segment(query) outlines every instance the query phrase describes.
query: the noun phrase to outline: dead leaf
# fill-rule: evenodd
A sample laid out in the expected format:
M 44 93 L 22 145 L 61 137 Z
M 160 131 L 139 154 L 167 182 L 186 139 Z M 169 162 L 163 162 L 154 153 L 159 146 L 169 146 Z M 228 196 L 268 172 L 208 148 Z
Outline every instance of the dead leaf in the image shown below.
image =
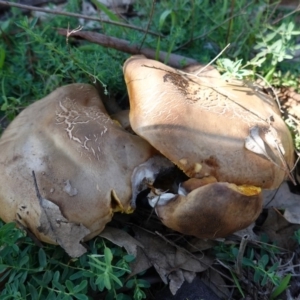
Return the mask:
M 269 129 L 265 132 L 265 137 L 266 141 L 273 149 L 277 151 L 279 156 L 283 158 L 284 160 L 283 155 L 285 155 L 285 151 L 283 146 L 281 142 L 278 137 L 278 135 L 274 127 L 270 125 Z
M 291 193 L 287 182 L 283 182 L 280 187 L 276 190 L 263 190 L 263 204 L 264 208 L 275 207 L 278 209 L 283 209 L 284 213 L 283 215 L 286 220 L 291 223 L 296 224 L 300 224 L 300 195 L 295 194 Z
M 145 271 L 151 267 L 152 267 L 152 264 L 148 258 L 145 253 L 145 250 L 142 248 L 138 247 L 137 250 L 137 254 L 136 258 L 132 263 L 131 261 L 130 266 L 131 272 L 129 277 L 131 277 L 135 275 Z
M 186 251 L 187 250 L 193 253 L 194 252 L 199 252 L 212 248 L 217 245 L 217 242 L 215 240 L 203 239 L 198 238 L 194 238 L 193 240 L 188 243 L 190 244 L 186 247 Z
M 265 141 L 261 138 L 260 133 L 260 128 L 257 126 L 250 128 L 249 136 L 246 137 L 245 142 L 245 148 L 255 153 L 263 156 L 267 158 L 268 160 L 281 169 L 284 170 L 294 184 L 296 185 L 295 181 L 290 171 L 290 167 L 284 157 L 285 151 L 281 141 L 278 137 L 277 131 L 275 129 L 270 123 L 268 130 L 264 130 L 264 135 Z M 281 165 L 277 164 L 276 158 L 279 158 Z M 268 149 L 266 149 L 265 145 L 269 145 Z
M 261 225 L 261 230 L 266 233 L 269 239 L 269 242 L 273 243 L 277 246 L 289 250 L 293 250 L 297 244 L 296 240 L 292 239 L 295 231 L 300 228 L 300 225 L 294 224 L 290 224 L 283 216 L 279 211 L 273 208 L 268 208 L 268 215 L 266 220 L 262 226 Z
M 184 278 L 183 274 L 181 270 L 175 270 L 171 272 L 168 277 L 169 281 L 169 287 L 172 294 L 175 295 L 176 293 L 180 288 L 184 282 L 185 279 Z
M 222 299 L 229 299 L 231 294 L 228 288 L 227 289 L 227 285 L 221 275 L 215 270 L 210 268 L 204 272 L 202 277 L 201 278 L 202 280 L 206 285 L 208 287 L 218 296 Z
M 119 246 L 119 247 L 123 247 L 126 249 L 127 253 L 134 256 L 135 258 L 137 255 L 138 247 L 139 247 L 143 248 L 143 245 L 129 234 L 123 230 L 111 227 L 106 226 L 106 228 L 98 235 L 106 239 Z
M 257 126 L 250 128 L 249 136 L 246 137 L 245 142 L 245 147 L 249 150 L 257 154 L 263 155 L 264 156 L 271 161 L 272 161 L 267 152 L 263 141 L 259 134 L 259 127 Z
M 129 277 L 135 276 L 135 275 L 140 273 L 146 270 L 152 266 L 147 257 L 144 253 L 143 245 L 137 240 L 123 230 L 122 230 L 107 226 L 99 235 L 100 236 L 107 239 L 113 243 L 117 245 L 126 249 L 127 253 L 133 255 L 136 259 L 130 263 L 131 272 Z
M 296 183 L 292 173 L 291 172 L 291 168 L 288 164 L 284 156 L 285 154 L 285 150 L 281 141 L 278 137 L 278 134 L 275 128 L 270 124 L 269 128 L 265 133 L 265 140 L 269 146 L 273 149 L 273 153 L 280 159 L 281 163 L 281 169 L 283 169 L 286 173 L 295 186 L 297 184 Z
M 165 284 L 169 282 L 169 286 L 172 293 L 175 294 L 186 278 L 190 280 L 194 277 L 196 272 L 201 272 L 207 269 L 212 264 L 212 260 L 202 254 L 192 254 L 168 243 L 160 237 L 138 228 L 134 228 L 135 237 L 144 247 L 142 250 L 143 254 L 148 260 L 149 264 L 154 266 L 154 267 Z M 137 261 L 141 260 L 137 254 Z
M 90 233 L 90 230 L 81 224 L 78 224 L 70 222 L 63 216 L 58 205 L 44 198 L 40 198 L 41 211 L 39 231 L 50 237 L 54 240 L 72 257 L 78 257 L 85 253 L 86 249 L 79 243 Z
M 197 254 L 193 254 L 193 256 L 191 259 L 191 255 L 188 254 L 188 252 L 183 252 L 182 250 L 176 249 L 175 252 L 175 261 L 178 266 L 180 266 L 181 269 L 189 271 L 197 272 L 201 272 L 207 269 L 207 264 L 200 263 L 203 258 L 203 262 L 207 263 L 209 261 L 208 257 L 205 257 L 203 253 Z
M 186 281 L 189 283 L 193 283 L 192 282 L 195 278 L 196 277 L 196 273 L 194 272 L 193 272 L 182 270 L 182 273 L 185 280 Z
M 38 231 L 48 236 L 55 241 L 72 257 L 78 257 L 85 253 L 86 249 L 80 244 L 84 237 L 90 233 L 90 230 L 81 224 L 78 224 L 70 222 L 63 216 L 60 209 L 58 205 L 53 202 L 46 199 L 41 196 L 37 183 L 35 173 L 36 172 L 32 171 L 36 193 L 36 195 L 39 201 L 41 211 L 40 218 L 40 223 Z M 18 211 L 18 216 L 21 216 L 24 212 L 26 215 L 26 210 L 24 209 L 24 205 L 20 205 Z
M 174 297 L 169 290 L 164 289 L 155 294 L 155 299 L 174 300 L 220 300 L 220 297 L 219 297 L 214 293 L 204 284 L 200 278 L 196 276 L 192 282 L 191 283 L 185 282 L 183 283 L 181 287 L 178 291 Z M 225 298 L 228 299 L 230 298 Z

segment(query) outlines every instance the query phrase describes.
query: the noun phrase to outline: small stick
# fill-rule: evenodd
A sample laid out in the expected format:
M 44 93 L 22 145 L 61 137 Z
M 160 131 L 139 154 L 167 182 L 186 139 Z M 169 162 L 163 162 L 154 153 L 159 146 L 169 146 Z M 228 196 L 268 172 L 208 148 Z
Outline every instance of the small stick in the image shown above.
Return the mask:
M 249 239 L 249 235 L 247 234 L 243 236 L 240 245 L 238 255 L 236 261 L 236 265 L 235 267 L 237 276 L 240 278 L 242 277 L 242 260 L 244 256 L 245 249 Z
M 283 19 L 288 17 L 297 12 L 300 11 L 300 4 L 298 4 L 298 6 L 291 12 L 276 20 L 271 24 L 274 25 L 279 22 L 283 20 Z
M 155 59 L 155 50 L 149 48 L 145 48 L 139 49 L 139 46 L 135 45 L 132 45 L 129 41 L 90 31 L 77 31 L 70 34 L 67 29 L 58 28 L 58 33 L 65 36 L 69 35 L 69 36 L 82 38 L 91 42 L 101 45 L 101 46 L 111 48 L 134 55 L 138 54 L 142 54 L 149 58 Z M 195 60 L 190 58 L 175 54 L 171 54 L 169 58 L 168 65 L 175 68 L 181 68 L 187 65 L 200 64 Z M 158 59 L 159 61 L 164 62 L 168 54 L 168 52 L 160 51 Z
M 197 76 L 206 69 L 215 61 L 223 54 L 230 45 L 230 44 L 231 43 L 227 44 L 227 46 L 223 49 L 222 50 L 217 56 L 206 65 L 198 71 L 195 75 L 196 76 Z
M 163 36 L 153 31 L 145 31 L 143 28 L 128 24 L 109 20 L 103 20 L 98 17 L 87 16 L 82 14 L 67 12 L 63 12 L 54 10 L 46 9 L 38 7 L 21 4 L 17 3 L 13 3 L 8 1 L 0 1 L 0 4 L 6 6 L 15 7 L 32 11 L 38 11 L 47 13 L 51 14 L 60 15 L 78 18 L 82 18 L 83 19 L 96 21 L 118 26 L 125 27 L 139 31 L 148 33 L 155 36 L 159 36 Z
M 34 183 L 36 194 L 37 197 L 40 203 L 41 203 L 43 198 L 42 197 L 39 190 L 37 183 L 36 176 L 34 171 L 32 171 L 32 175 L 33 177 Z
M 150 23 L 151 24 L 154 12 L 154 8 L 156 3 L 156 0 L 152 0 L 152 5 L 150 14 L 148 23 L 146 29 L 144 36 L 141 43 L 139 47 L 139 49 L 140 51 L 142 47 L 146 38 L 148 32 L 150 27 Z

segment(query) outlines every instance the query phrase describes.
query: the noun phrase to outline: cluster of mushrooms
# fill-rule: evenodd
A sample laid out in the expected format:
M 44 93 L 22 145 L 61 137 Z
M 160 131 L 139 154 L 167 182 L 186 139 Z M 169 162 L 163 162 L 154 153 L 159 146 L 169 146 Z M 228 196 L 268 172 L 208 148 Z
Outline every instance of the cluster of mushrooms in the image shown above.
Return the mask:
M 72 84 L 59 88 L 44 98 L 32 104 L 19 114 L 6 130 L 0 139 L 1 165 L 0 190 L 0 218 L 6 222 L 13 221 L 42 241 L 61 245 L 70 256 L 77 257 L 86 251 L 81 242 L 92 238 L 100 233 L 111 219 L 115 212 L 132 213 L 136 207 L 136 198 L 140 191 L 152 185 L 161 170 L 175 165 L 185 173 L 187 180 L 180 183 L 178 191 L 156 190 L 149 195 L 149 202 L 163 224 L 176 231 L 201 238 L 214 238 L 223 237 L 246 227 L 256 219 L 261 212 L 262 204 L 261 189 L 276 189 L 286 177 L 293 162 L 293 143 L 289 132 L 273 100 L 261 91 L 237 81 L 228 82 L 215 73 L 186 73 L 141 56 L 133 56 L 126 61 L 123 68 L 130 101 L 130 124 L 135 135 L 123 128 L 116 115 L 114 120 L 109 116 L 94 87 L 86 84 Z

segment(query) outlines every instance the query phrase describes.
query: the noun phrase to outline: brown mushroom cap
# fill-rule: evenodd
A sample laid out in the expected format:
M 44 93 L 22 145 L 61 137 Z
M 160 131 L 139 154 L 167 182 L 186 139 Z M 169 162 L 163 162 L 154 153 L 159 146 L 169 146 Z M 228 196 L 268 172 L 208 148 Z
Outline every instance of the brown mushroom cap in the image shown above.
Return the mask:
M 16 220 L 18 224 L 27 228 L 31 231 L 41 240 L 62 245 L 71 256 L 80 256 L 84 251 L 78 243 L 83 239 L 87 240 L 100 233 L 115 211 L 127 212 L 131 211 L 130 203 L 132 194 L 131 185 L 131 176 L 135 167 L 143 163 L 152 156 L 153 148 L 141 138 L 127 132 L 109 117 L 96 91 L 92 86 L 84 84 L 72 84 L 57 89 L 49 95 L 26 108 L 10 125 L 0 138 L 0 162 L 1 166 L 0 187 L 0 218 L 7 222 Z M 43 198 L 40 202 L 36 195 L 32 172 L 36 174 L 38 187 Z
M 261 211 L 262 205 L 262 200 L 260 188 L 239 187 L 233 184 L 216 182 L 208 184 L 192 191 L 187 196 L 177 195 L 169 200 L 164 202 L 160 205 L 159 198 L 155 209 L 158 216 L 166 226 L 181 233 L 195 236 L 201 238 L 215 238 L 224 237 L 246 227 L 253 222 L 257 218 Z M 151 201 L 157 203 L 156 198 Z
M 230 182 L 239 185 L 245 184 L 266 188 L 276 188 L 286 176 L 286 172 L 281 168 L 282 164 L 279 153 L 265 142 L 267 157 L 246 149 L 245 142 L 251 133 L 251 128 L 257 127 L 261 138 L 265 140 L 265 135 L 270 129 L 270 122 L 275 130 L 278 140 L 282 145 L 285 151 L 284 157 L 290 167 L 293 161 L 293 145 L 290 133 L 279 115 L 275 103 L 266 95 L 249 87 L 238 81 L 228 82 L 219 77 L 187 75 L 162 63 L 139 56 L 135 56 L 127 60 L 124 65 L 124 74 L 130 98 L 130 120 L 132 129 L 178 166 L 190 177 L 201 178 L 207 176 L 213 176 L 220 182 Z

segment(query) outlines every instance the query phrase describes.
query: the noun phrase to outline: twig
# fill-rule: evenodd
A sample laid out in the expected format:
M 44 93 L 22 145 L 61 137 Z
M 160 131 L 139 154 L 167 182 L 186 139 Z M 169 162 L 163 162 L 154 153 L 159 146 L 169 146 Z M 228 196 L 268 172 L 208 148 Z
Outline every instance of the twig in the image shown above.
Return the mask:
M 246 246 L 248 242 L 249 236 L 249 235 L 245 234 L 242 238 L 239 249 L 238 254 L 236 261 L 236 265 L 235 267 L 237 276 L 240 278 L 242 277 L 242 262 Z
M 272 86 L 264 77 L 257 73 L 254 74 L 261 79 L 272 91 L 274 96 L 279 109 L 281 113 L 283 112 L 281 108 L 281 105 L 279 100 L 277 94 Z
M 149 34 L 162 37 L 162 35 L 152 31 L 145 31 L 143 28 L 128 24 L 109 20 L 103 20 L 97 17 L 88 16 L 81 14 L 68 12 L 64 12 L 53 10 L 32 6 L 16 3 L 14 3 L 6 1 L 0 1 L 0 4 L 6 6 L 15 7 L 24 9 L 32 11 L 39 11 L 51 14 L 60 15 L 78 18 L 82 18 L 83 19 L 97 21 L 107 23 L 113 25 L 130 28 L 138 31 L 145 32 L 149 33 Z
M 231 31 L 233 18 L 231 18 L 228 25 L 227 30 L 226 40 L 226 44 L 229 44 Z M 234 11 L 235 4 L 235 0 L 231 0 L 231 4 L 230 13 L 231 17 L 232 17 Z
M 274 25 L 285 18 L 288 17 L 293 14 L 299 11 L 300 11 L 300 4 L 299 3 L 297 7 L 296 8 L 296 9 L 289 13 L 283 16 L 283 17 L 276 20 L 271 24 Z
M 82 30 L 83 27 L 80 25 L 76 28 L 70 31 L 69 30 L 69 25 L 68 23 L 68 27 L 67 32 L 68 30 L 66 37 L 66 43 L 68 47 L 69 45 L 69 36 L 70 36 L 75 33 Z
M 206 69 L 215 61 L 223 54 L 230 45 L 230 42 L 217 56 L 206 65 L 198 71 L 193 75 L 197 76 Z
M 108 47 L 134 55 L 138 54 L 142 54 L 149 58 L 155 59 L 155 50 L 149 48 L 145 48 L 139 49 L 139 46 L 135 45 L 132 45 L 129 41 L 112 37 L 102 34 L 94 32 L 89 31 L 85 31 L 73 32 L 72 34 L 65 29 L 58 28 L 58 33 L 65 36 L 68 34 L 71 34 L 69 36 L 78 37 L 103 46 L 104 47 Z M 181 68 L 185 65 L 200 64 L 196 60 L 179 55 L 175 54 L 171 54 L 169 58 L 168 66 L 169 65 L 175 68 Z M 164 61 L 168 54 L 167 52 L 160 51 L 159 55 L 158 60 L 162 62 Z
M 146 38 L 147 34 L 149 30 L 150 25 L 153 17 L 154 9 L 156 2 L 156 0 L 153 0 L 152 3 L 152 5 L 150 14 L 149 19 L 145 33 L 145 34 L 139 47 L 139 49 L 140 51 L 142 47 Z
M 32 175 L 33 177 L 34 183 L 36 194 L 37 197 L 40 203 L 41 203 L 43 199 L 40 193 L 37 183 L 36 176 L 34 171 L 32 171 Z

